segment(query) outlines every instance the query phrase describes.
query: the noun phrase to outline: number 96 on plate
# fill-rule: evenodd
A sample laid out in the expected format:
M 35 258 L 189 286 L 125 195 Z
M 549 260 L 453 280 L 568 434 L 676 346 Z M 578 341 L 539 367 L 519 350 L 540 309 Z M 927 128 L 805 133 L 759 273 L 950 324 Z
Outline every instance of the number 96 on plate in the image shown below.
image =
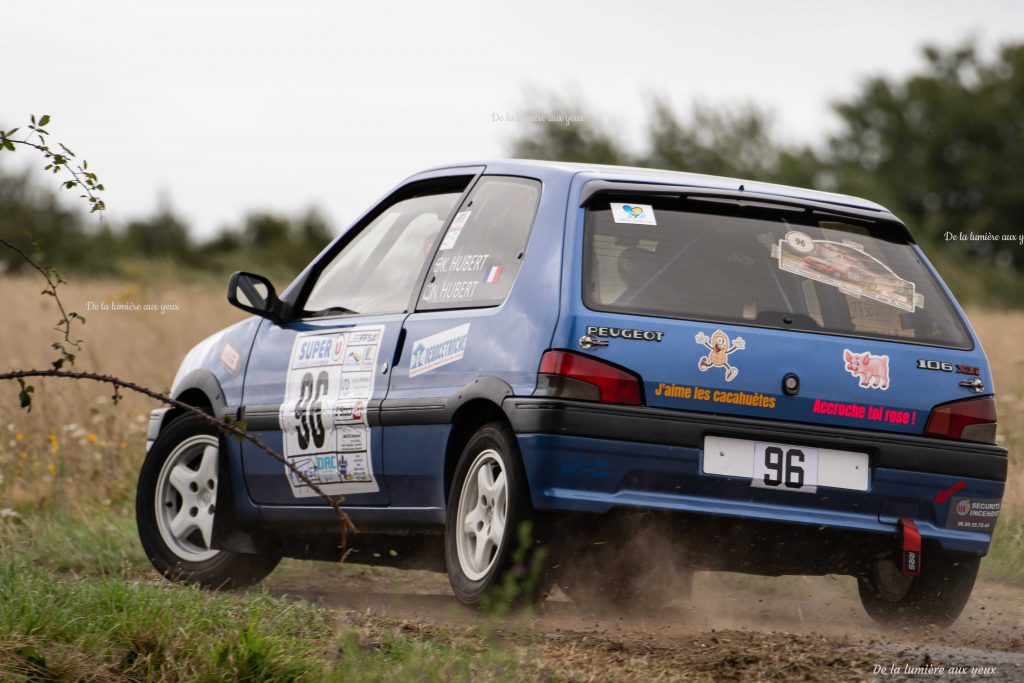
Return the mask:
M 782 444 L 757 442 L 754 448 L 754 470 L 752 481 L 753 487 L 812 493 L 816 492 L 818 481 L 818 467 L 819 453 L 818 449 L 801 446 L 789 446 Z

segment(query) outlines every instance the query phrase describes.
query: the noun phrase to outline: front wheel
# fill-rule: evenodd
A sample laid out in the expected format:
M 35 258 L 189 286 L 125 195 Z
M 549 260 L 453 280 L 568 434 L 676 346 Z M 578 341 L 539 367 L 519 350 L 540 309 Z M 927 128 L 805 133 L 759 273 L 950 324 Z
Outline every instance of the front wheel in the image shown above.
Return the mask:
M 981 557 L 953 554 L 936 551 L 922 559 L 922 575 L 915 577 L 904 577 L 893 559 L 887 558 L 876 561 L 867 573 L 858 578 L 858 586 L 861 602 L 870 617 L 881 624 L 902 626 L 933 625 L 948 627 L 956 621 L 969 599 L 980 565 Z
M 491 423 L 480 428 L 467 443 L 454 474 L 448 501 L 445 531 L 445 557 L 450 583 L 457 598 L 466 605 L 479 606 L 489 599 L 499 603 L 513 604 L 535 602 L 543 599 L 550 584 L 547 562 L 532 527 L 534 519 L 527 483 L 513 435 L 505 424 Z
M 221 589 L 244 587 L 258 582 L 273 570 L 280 560 L 280 556 L 240 554 L 212 548 L 211 543 L 216 507 L 221 439 L 217 429 L 198 416 L 187 414 L 176 419 L 161 432 L 149 450 L 140 473 L 136 499 L 136 517 L 140 540 L 153 566 L 168 579 Z

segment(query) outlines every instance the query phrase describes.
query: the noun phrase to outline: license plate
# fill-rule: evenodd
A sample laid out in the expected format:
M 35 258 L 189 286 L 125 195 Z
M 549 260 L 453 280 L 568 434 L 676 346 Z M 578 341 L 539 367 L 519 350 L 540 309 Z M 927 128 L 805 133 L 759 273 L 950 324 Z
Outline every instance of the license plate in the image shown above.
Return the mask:
M 869 463 L 868 454 L 778 443 L 709 436 L 705 438 L 701 470 L 706 474 L 745 478 L 750 480 L 753 487 L 787 491 L 814 493 L 818 486 L 864 491 L 868 489 Z

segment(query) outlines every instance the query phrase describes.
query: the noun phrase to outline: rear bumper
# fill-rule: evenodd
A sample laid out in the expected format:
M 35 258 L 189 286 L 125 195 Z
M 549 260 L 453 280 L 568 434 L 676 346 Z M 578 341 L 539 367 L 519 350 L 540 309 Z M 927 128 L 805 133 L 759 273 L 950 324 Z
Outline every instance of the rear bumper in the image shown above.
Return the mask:
M 1007 466 L 1006 449 L 919 437 L 724 416 L 536 398 L 508 398 L 503 405 L 520 443 L 535 507 L 539 509 L 603 513 L 616 508 L 655 509 L 871 534 L 895 534 L 899 517 L 914 518 L 924 537 L 946 550 L 982 555 L 987 552 L 992 531 L 948 528 L 953 497 L 936 503 L 936 496 L 963 481 L 956 497 L 996 500 L 1002 499 Z M 705 474 L 700 467 L 704 437 L 712 435 L 869 453 L 871 469 L 868 491 L 821 488 L 815 494 L 775 491 L 750 487 L 750 480 Z

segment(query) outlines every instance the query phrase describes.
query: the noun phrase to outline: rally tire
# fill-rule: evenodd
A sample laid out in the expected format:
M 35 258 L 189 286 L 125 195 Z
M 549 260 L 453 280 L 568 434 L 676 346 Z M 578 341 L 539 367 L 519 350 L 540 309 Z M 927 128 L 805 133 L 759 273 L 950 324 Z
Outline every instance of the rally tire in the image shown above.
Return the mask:
M 546 598 L 553 578 L 551 557 L 537 532 L 538 518 L 532 509 L 526 477 L 514 436 L 506 424 L 494 421 L 479 428 L 466 444 L 452 478 L 447 507 L 445 531 L 445 558 L 450 584 L 459 601 L 470 607 L 510 606 L 515 607 L 540 603 Z M 523 537 L 523 529 L 529 529 L 528 537 Z
M 858 578 L 859 595 L 865 610 L 870 617 L 881 624 L 892 626 L 919 626 L 932 625 L 944 628 L 953 624 L 960 615 L 970 597 L 980 565 L 980 557 L 936 551 L 925 555 L 921 565 L 922 575 L 910 579 L 905 589 L 894 592 L 887 584 L 884 574 L 892 575 L 898 571 L 893 560 L 889 559 L 878 562 L 865 574 Z
M 187 414 L 177 418 L 163 429 L 148 452 L 141 470 L 136 494 L 136 519 L 140 540 L 148 558 L 156 570 L 170 580 L 216 589 L 242 588 L 257 583 L 270 573 L 280 561 L 280 556 L 243 554 L 209 548 L 209 544 L 216 507 L 219 461 L 223 446 L 223 439 L 216 428 L 197 415 Z

